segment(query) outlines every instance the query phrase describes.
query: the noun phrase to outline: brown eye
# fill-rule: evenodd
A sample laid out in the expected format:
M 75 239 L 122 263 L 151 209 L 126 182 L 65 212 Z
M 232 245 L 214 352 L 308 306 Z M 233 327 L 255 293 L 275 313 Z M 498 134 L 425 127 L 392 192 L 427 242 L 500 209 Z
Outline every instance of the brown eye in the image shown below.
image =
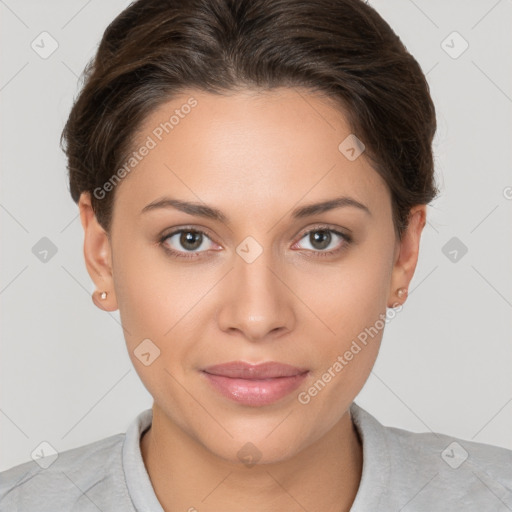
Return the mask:
M 323 250 L 327 248 L 330 244 L 332 237 L 331 233 L 327 230 L 318 230 L 309 233 L 309 241 L 311 242 L 315 249 L 319 250 Z
M 317 256 L 327 256 L 337 254 L 346 248 L 352 241 L 351 237 L 339 231 L 326 227 L 317 227 L 303 234 L 301 240 L 305 240 L 310 244 L 310 248 L 306 247 L 307 250 L 316 253 Z
M 202 252 L 207 252 L 208 248 L 208 243 L 205 244 L 205 239 L 210 240 L 208 236 L 202 231 L 194 229 L 181 229 L 165 235 L 161 238 L 160 242 L 166 251 L 177 257 L 193 258 L 200 256 Z M 196 250 L 203 247 L 203 251 L 198 251 Z
M 182 231 L 179 238 L 179 242 L 186 250 L 190 250 L 192 251 L 200 247 L 202 242 L 202 234 L 198 232 L 188 231 Z

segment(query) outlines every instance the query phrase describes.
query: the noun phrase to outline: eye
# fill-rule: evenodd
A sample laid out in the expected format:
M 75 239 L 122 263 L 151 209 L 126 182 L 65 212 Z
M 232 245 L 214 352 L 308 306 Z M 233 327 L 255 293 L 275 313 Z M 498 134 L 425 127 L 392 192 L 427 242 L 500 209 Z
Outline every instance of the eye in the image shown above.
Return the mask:
M 304 233 L 301 240 L 305 239 L 312 246 L 311 250 L 315 252 L 317 257 L 328 256 L 340 253 L 342 251 L 352 242 L 352 238 L 348 235 L 327 226 L 318 226 Z M 336 241 L 336 239 L 342 239 L 341 243 Z M 332 250 L 324 250 L 329 248 L 330 246 Z
M 196 258 L 201 257 L 203 252 L 209 251 L 208 240 L 213 243 L 210 238 L 204 231 L 193 228 L 182 228 L 164 235 L 159 241 L 165 251 L 175 257 L 186 258 Z M 314 253 L 317 256 L 331 256 L 342 252 L 352 241 L 352 237 L 328 226 L 318 226 L 302 234 L 301 240 L 305 238 L 312 248 L 307 250 Z M 330 247 L 334 247 L 334 249 L 328 250 L 324 250 Z M 336 243 L 336 239 L 341 239 L 341 242 Z
M 163 248 L 174 256 L 188 258 L 195 258 L 199 256 L 198 252 L 204 252 L 208 250 L 208 243 L 205 243 L 206 239 L 211 241 L 207 234 L 200 230 L 188 228 L 183 228 L 165 235 L 159 240 Z M 174 242 L 175 247 L 168 247 Z M 171 243 L 164 243 L 169 240 Z M 204 250 L 196 251 L 201 248 Z

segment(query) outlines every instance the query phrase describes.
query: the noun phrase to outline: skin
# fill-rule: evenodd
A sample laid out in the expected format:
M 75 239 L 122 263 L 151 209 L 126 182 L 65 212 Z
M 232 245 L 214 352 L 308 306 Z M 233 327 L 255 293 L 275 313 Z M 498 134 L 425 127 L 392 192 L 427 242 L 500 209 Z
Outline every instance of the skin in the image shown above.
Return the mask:
M 349 510 L 356 495 L 362 472 L 362 448 L 348 409 L 366 381 L 378 355 L 383 329 L 307 404 L 300 404 L 296 395 L 312 386 L 349 348 L 360 332 L 373 325 L 388 308 L 404 302 L 396 294 L 398 288 L 407 288 L 416 268 L 421 233 L 426 221 L 426 204 L 412 208 L 409 226 L 401 241 L 395 236 L 389 189 L 364 156 L 350 162 L 337 147 L 352 131 L 339 110 L 316 93 L 284 88 L 270 92 L 240 91 L 224 96 L 195 91 L 176 97 L 150 114 L 139 131 L 138 144 L 192 96 L 199 102 L 117 186 L 111 233 L 107 234 L 97 222 L 87 192 L 79 200 L 80 215 L 85 234 L 84 255 L 89 274 L 100 291 L 109 291 L 106 301 L 93 294 L 94 304 L 107 311 L 119 309 L 128 350 L 136 371 L 154 399 L 152 426 L 141 439 L 142 457 L 163 510 L 240 511 Z M 200 368 L 234 360 L 250 362 L 279 361 L 311 370 L 301 388 L 273 404 L 258 407 L 242 405 L 221 396 L 204 378 Z M 226 223 L 189 214 L 170 208 L 141 214 L 142 207 L 163 196 L 205 203 L 221 210 L 230 220 Z M 291 219 L 290 212 L 297 207 L 342 195 L 353 197 L 368 207 L 372 215 L 353 207 L 339 208 L 301 219 Z M 183 226 L 207 231 L 201 246 L 181 245 L 179 234 L 159 244 L 159 237 Z M 327 248 L 305 233 L 321 224 L 354 236 L 349 245 L 334 233 Z M 250 264 L 237 254 L 236 249 L 247 236 L 253 237 L 264 251 Z M 147 337 L 160 349 L 160 356 L 146 367 L 133 353 Z M 248 441 L 257 447 L 262 456 L 254 466 L 247 467 L 236 454 Z M 188 254 L 202 255 L 191 259 L 168 256 L 163 245 Z M 340 254 L 324 257 L 317 254 L 344 246 Z

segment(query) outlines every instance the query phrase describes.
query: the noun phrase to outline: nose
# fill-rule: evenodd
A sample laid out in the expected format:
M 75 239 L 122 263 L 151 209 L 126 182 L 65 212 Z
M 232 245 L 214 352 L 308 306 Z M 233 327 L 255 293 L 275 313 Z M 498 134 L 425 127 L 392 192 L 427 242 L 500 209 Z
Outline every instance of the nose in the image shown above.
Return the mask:
M 234 254 L 233 268 L 223 281 L 221 304 L 217 314 L 218 327 L 225 332 L 237 332 L 248 340 L 254 342 L 275 338 L 293 329 L 296 321 L 294 310 L 294 297 L 289 284 L 287 284 L 287 274 L 284 268 L 285 264 L 279 265 L 272 258 L 271 250 L 263 250 L 255 260 L 245 259 L 238 254 Z

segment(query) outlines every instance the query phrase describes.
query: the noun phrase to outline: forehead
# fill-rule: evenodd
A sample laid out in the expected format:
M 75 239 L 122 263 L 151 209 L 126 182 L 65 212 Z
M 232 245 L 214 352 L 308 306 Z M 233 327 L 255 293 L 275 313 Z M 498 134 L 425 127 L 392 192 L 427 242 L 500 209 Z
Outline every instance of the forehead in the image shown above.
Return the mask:
M 225 209 L 242 207 L 254 211 L 276 207 L 278 212 L 297 203 L 307 203 L 346 194 L 365 204 L 386 207 L 389 197 L 385 183 L 368 162 L 363 153 L 354 160 L 349 160 L 339 147 L 353 133 L 341 110 L 325 98 L 304 89 L 282 88 L 264 92 L 249 90 L 221 95 L 192 90 L 162 104 L 148 116 L 139 128 L 132 150 L 137 156 L 116 193 L 116 208 L 142 209 L 146 204 L 166 194 L 190 201 L 201 201 Z

